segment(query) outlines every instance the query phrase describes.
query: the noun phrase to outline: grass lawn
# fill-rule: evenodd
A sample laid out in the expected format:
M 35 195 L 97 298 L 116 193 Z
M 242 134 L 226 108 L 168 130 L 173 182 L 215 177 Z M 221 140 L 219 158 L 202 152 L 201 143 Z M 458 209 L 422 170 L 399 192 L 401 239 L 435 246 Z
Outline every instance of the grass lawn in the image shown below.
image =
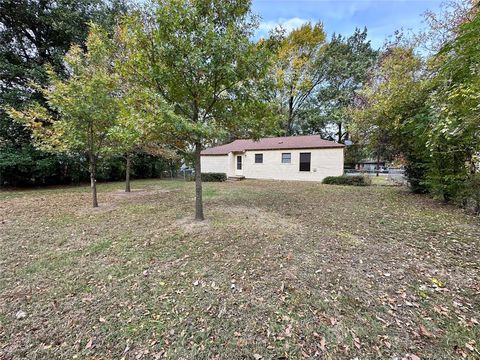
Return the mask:
M 480 219 L 466 215 L 460 210 L 392 186 L 348 187 L 297 182 L 249 181 L 204 184 L 205 210 L 208 220 L 203 223 L 193 222 L 194 185 L 191 181 L 133 181 L 134 193 L 122 194 L 123 183 L 99 185 L 100 208 L 91 210 L 89 189 L 85 187 L 0 193 L 0 358 L 128 359 L 185 358 L 205 359 L 338 358 L 387 358 L 426 359 L 479 358 L 480 351 Z

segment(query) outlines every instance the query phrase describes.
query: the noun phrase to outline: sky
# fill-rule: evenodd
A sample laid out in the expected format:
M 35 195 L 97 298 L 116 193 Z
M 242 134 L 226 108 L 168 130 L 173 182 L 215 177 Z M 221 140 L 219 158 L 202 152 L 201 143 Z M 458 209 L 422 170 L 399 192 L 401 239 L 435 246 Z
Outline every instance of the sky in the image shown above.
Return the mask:
M 423 19 L 422 15 L 427 9 L 437 11 L 440 7 L 442 0 L 253 0 L 253 13 L 261 16 L 261 22 L 256 35 L 257 38 L 268 36 L 269 30 L 280 24 L 288 31 L 298 27 L 305 22 L 322 22 L 329 38 L 334 33 L 350 36 L 356 27 L 363 29 L 366 25 L 368 32 L 368 37 L 375 49 L 381 47 L 387 37 L 392 35 L 398 29 L 417 31 L 423 27 Z

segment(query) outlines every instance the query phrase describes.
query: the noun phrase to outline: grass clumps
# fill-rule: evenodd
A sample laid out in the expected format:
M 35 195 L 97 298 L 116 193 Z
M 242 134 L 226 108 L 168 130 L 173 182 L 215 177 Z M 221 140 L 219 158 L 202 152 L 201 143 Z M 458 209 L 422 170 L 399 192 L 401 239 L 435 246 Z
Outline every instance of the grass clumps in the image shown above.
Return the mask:
M 371 180 L 369 177 L 363 176 L 349 176 L 343 175 L 341 176 L 331 176 L 324 178 L 322 182 L 323 184 L 338 185 L 363 186 L 367 186 L 371 185 Z

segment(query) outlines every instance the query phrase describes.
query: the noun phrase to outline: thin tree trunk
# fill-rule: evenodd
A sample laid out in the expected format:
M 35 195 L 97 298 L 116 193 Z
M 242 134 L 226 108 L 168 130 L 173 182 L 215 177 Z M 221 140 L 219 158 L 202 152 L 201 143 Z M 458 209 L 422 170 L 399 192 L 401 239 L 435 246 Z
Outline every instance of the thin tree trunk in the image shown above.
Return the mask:
M 202 193 L 201 168 L 201 143 L 196 141 L 195 146 L 195 191 L 196 196 L 195 211 L 195 219 L 200 221 L 204 220 L 203 206 Z
M 130 179 L 130 173 L 131 159 L 130 154 L 127 154 L 126 157 L 126 166 L 125 185 L 125 192 L 131 192 Z
M 342 137 L 342 123 L 337 123 L 338 129 L 338 143 L 341 143 Z
M 377 153 L 377 159 L 376 174 L 377 178 L 379 176 L 380 166 L 380 155 L 381 154 Z
M 93 154 L 90 154 L 90 161 L 89 168 L 91 184 L 92 200 L 92 204 L 94 208 L 98 207 L 97 193 L 96 182 L 96 160 Z
M 290 96 L 289 101 L 289 108 L 287 126 L 287 130 L 286 128 L 287 135 L 292 135 L 293 117 L 293 105 L 294 97 L 292 96 Z

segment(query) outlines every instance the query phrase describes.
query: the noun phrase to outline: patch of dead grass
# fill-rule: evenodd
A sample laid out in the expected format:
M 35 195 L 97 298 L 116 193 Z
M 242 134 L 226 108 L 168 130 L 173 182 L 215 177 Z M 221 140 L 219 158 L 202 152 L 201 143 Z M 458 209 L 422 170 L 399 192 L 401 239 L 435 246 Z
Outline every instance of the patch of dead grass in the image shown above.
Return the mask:
M 209 196 L 205 204 L 207 222 L 193 221 L 194 189 L 191 183 L 158 182 L 126 195 L 110 189 L 99 194 L 101 209 L 88 209 L 90 198 L 88 192 L 74 192 L 67 189 L 46 194 L 34 192 L 0 201 L 0 237 L 2 244 L 0 251 L 0 357 L 9 358 L 164 358 L 251 358 L 256 354 L 269 358 L 396 358 L 414 354 L 422 358 L 449 359 L 477 355 L 480 317 L 479 220 L 449 206 L 444 206 L 428 198 L 409 194 L 396 187 L 347 188 L 297 182 L 242 181 L 228 184 L 204 184 Z M 26 318 L 17 320 L 15 314 L 25 310 Z

